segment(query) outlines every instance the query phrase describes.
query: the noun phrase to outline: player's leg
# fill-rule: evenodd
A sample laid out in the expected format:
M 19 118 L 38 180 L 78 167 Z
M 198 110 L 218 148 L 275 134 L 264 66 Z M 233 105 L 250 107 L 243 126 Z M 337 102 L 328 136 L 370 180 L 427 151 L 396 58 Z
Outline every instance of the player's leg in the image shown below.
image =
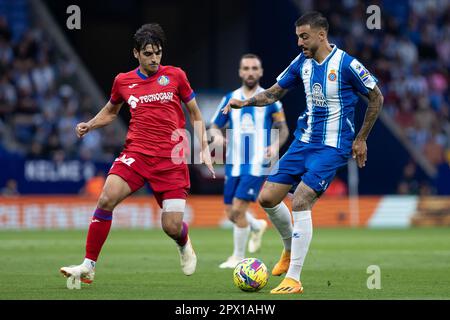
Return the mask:
M 261 206 L 267 214 L 268 217 L 279 234 L 283 243 L 283 249 L 279 261 L 274 266 L 272 270 L 272 275 L 278 276 L 286 272 L 289 266 L 291 249 L 292 225 L 291 214 L 288 207 L 283 201 L 287 194 L 291 188 L 291 184 L 282 184 L 268 181 L 265 184 L 259 196 L 259 202 Z
M 188 225 L 183 219 L 187 195 L 190 186 L 188 166 L 184 163 L 175 163 L 169 158 L 148 157 L 148 162 L 150 166 L 148 169 L 148 181 L 154 191 L 154 195 L 159 205 L 162 209 L 161 222 L 162 228 L 166 234 L 176 242 L 178 251 L 180 256 L 180 262 L 182 270 L 185 275 L 190 275 L 194 273 L 196 268 L 197 258 L 190 239 Z
M 293 219 L 294 221 L 289 270 L 287 272 L 286 277 L 280 285 L 271 291 L 271 293 L 279 294 L 302 293 L 303 289 L 300 277 L 305 258 L 308 252 L 310 243 L 312 238 L 313 228 L 311 216 L 311 211 L 318 198 L 323 194 L 335 175 L 338 168 L 347 163 L 348 155 L 335 148 L 324 146 L 311 146 L 305 152 L 306 156 L 305 161 L 306 172 L 302 177 L 302 181 L 295 190 L 293 201 Z
M 229 218 L 234 223 L 233 234 L 234 249 L 233 254 L 227 261 L 220 265 L 221 268 L 234 268 L 245 256 L 245 248 L 251 233 L 251 226 L 247 217 L 247 213 L 250 203 L 256 201 L 257 196 L 261 187 L 265 180 L 265 177 L 247 175 L 243 175 L 238 178 L 230 178 L 238 182 L 233 184 L 232 189 L 234 192 Z M 267 224 L 264 220 L 253 219 L 253 225 L 255 228 L 255 234 L 257 231 L 256 239 L 253 243 L 253 247 L 259 248 L 258 247 L 261 243 L 261 238 Z M 226 200 L 231 192 L 227 189 L 225 192 Z M 232 180 L 228 179 L 227 180 L 228 187 L 230 185 Z M 256 237 L 252 235 L 253 240 Z
M 233 236 L 235 231 L 235 223 L 232 218 L 232 210 L 233 202 L 237 187 L 238 187 L 240 179 L 239 177 L 234 177 L 230 175 L 225 175 L 224 192 L 224 196 L 225 212 L 228 218 L 233 225 Z M 240 261 L 236 262 L 237 258 L 234 257 L 234 255 L 231 255 L 223 262 L 218 267 L 222 269 L 225 268 L 232 268 Z M 234 241 L 234 236 L 233 239 Z
M 89 226 L 86 244 L 86 252 L 84 262 L 77 266 L 64 267 L 59 270 L 67 277 L 74 276 L 79 277 L 82 282 L 89 283 L 93 281 L 95 273 L 96 262 L 104 243 L 108 236 L 111 227 L 113 211 L 115 207 L 133 191 L 125 180 L 116 174 L 109 174 L 97 203 L 97 207 L 94 212 Z
M 261 249 L 263 236 L 267 228 L 268 224 L 265 219 L 258 219 L 247 209 L 246 216 L 247 220 L 250 226 L 250 237 L 248 243 L 248 249 L 249 253 L 254 253 Z
M 292 239 L 292 245 L 289 268 L 286 274 L 285 280 L 276 288 L 271 291 L 271 293 L 301 293 L 304 291 L 300 281 L 300 273 L 311 242 L 313 229 L 312 227 L 311 210 L 314 204 L 317 200 L 319 196 L 315 191 L 303 182 L 301 182 L 296 189 L 293 200 L 293 210 L 292 212 L 294 221 Z
M 191 275 L 195 272 L 197 260 L 196 255 L 191 243 L 189 236 L 189 232 L 187 223 L 183 221 L 186 199 L 181 197 L 188 192 L 181 190 L 178 194 L 173 196 L 179 198 L 172 198 L 166 195 L 169 199 L 162 200 L 162 206 L 161 225 L 164 232 L 176 242 L 180 257 L 180 262 L 184 275 Z
M 233 254 L 224 262 L 218 267 L 223 268 L 235 268 L 238 263 L 245 257 L 245 249 L 248 239 L 250 232 L 250 227 L 246 217 L 246 212 L 249 206 L 249 201 L 244 200 L 234 197 L 232 201 L 230 208 L 227 213 L 229 218 L 233 223 Z
M 272 269 L 272 275 L 278 276 L 286 272 L 289 268 L 291 248 L 291 241 L 293 228 L 291 215 L 289 209 L 283 200 L 291 189 L 293 185 L 298 183 L 299 178 L 303 173 L 305 169 L 304 152 L 304 147 L 298 140 L 294 140 L 286 153 L 278 162 L 268 178 L 259 196 L 259 202 L 280 235 L 283 243 L 283 250 L 279 260 Z

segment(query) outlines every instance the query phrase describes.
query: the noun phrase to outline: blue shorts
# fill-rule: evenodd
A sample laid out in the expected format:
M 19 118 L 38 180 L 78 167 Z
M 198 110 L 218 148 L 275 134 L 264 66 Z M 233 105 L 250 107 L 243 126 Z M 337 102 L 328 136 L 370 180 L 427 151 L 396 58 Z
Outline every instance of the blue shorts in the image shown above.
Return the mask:
M 255 202 L 262 187 L 262 186 L 266 179 L 266 176 L 261 176 L 243 175 L 235 177 L 228 174 L 225 178 L 224 195 L 224 203 L 228 205 L 232 203 L 233 198 L 237 198 L 243 200 Z
M 346 152 L 340 149 L 321 144 L 313 144 L 305 143 L 295 139 L 288 150 L 275 166 L 266 181 L 284 184 L 289 184 L 295 187 L 302 181 L 318 193 L 323 193 L 327 188 L 333 179 L 338 168 L 346 165 L 351 152 Z

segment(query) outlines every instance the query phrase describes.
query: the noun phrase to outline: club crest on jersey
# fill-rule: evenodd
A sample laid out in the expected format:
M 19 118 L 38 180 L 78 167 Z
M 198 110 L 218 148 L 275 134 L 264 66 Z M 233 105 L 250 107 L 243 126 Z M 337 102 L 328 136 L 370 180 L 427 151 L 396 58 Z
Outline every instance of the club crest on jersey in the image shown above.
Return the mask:
M 333 71 L 332 69 L 328 75 L 328 79 L 331 81 L 335 81 L 337 78 L 336 72 L 333 68 Z
M 129 99 L 127 101 L 128 105 L 132 108 L 133 108 L 133 109 L 137 107 L 137 102 L 139 102 L 139 99 L 135 97 L 132 95 L 130 95 Z
M 312 90 L 312 99 L 313 105 L 322 107 L 326 107 L 327 105 L 326 99 L 324 95 L 322 90 L 322 86 L 318 83 L 314 83 Z
M 168 85 L 170 81 L 168 77 L 163 75 L 159 77 L 157 81 L 158 81 L 159 85 L 164 86 Z

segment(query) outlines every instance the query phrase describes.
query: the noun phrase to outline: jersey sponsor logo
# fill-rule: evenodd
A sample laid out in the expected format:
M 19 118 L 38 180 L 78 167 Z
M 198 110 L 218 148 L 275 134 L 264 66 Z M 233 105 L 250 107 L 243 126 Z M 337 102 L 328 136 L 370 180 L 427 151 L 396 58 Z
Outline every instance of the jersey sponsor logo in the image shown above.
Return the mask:
M 169 78 L 166 76 L 163 75 L 159 77 L 157 81 L 158 81 L 158 82 L 161 86 L 165 86 L 169 84 L 170 82 Z
M 317 83 L 314 83 L 312 90 L 312 99 L 313 105 L 322 107 L 326 107 L 327 105 L 326 99 L 323 93 L 321 84 Z
M 328 79 L 331 81 L 335 81 L 337 78 L 336 71 L 334 70 L 330 70 L 330 73 L 328 75 Z
M 168 101 L 172 101 L 174 93 L 172 92 L 162 92 L 160 93 L 151 94 L 147 95 L 139 96 L 139 99 L 141 103 L 145 103 L 157 101 L 165 102 Z
M 128 86 L 129 88 L 133 88 L 139 84 L 133 84 Z
M 134 109 L 135 108 L 137 107 L 137 102 L 140 100 L 137 98 L 132 95 L 131 95 L 128 100 L 127 102 L 130 106 L 130 107 Z
M 123 154 L 119 159 L 119 157 L 115 159 L 115 161 L 119 161 L 129 166 L 131 166 L 131 164 L 135 162 L 135 159 L 130 157 L 127 157 L 126 154 Z

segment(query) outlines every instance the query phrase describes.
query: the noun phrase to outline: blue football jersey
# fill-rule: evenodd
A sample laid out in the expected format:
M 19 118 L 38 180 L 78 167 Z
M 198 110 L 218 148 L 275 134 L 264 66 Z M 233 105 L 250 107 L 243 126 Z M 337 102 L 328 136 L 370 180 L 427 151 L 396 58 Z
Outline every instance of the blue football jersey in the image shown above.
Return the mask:
M 278 84 L 283 88 L 288 89 L 303 84 L 305 89 L 306 101 L 307 106 L 305 111 L 298 119 L 295 137 L 302 142 L 324 144 L 350 152 L 355 133 L 354 118 L 354 109 L 358 99 L 357 93 L 366 94 L 375 87 L 378 80 L 356 59 L 332 44 L 332 50 L 324 61 L 319 64 L 314 59 L 306 58 L 301 52 L 277 78 Z
M 270 170 L 267 160 L 264 157 L 265 148 L 271 144 L 271 130 L 273 122 L 273 114 L 282 111 L 282 104 L 278 102 L 262 107 L 253 107 L 251 106 L 239 109 L 232 109 L 227 114 L 223 114 L 222 110 L 231 98 L 243 100 L 245 99 L 242 88 L 239 88 L 223 97 L 217 108 L 217 109 L 210 122 L 222 128 L 228 125 L 226 132 L 228 143 L 226 153 L 226 174 L 232 176 L 251 175 L 256 176 L 267 175 Z M 262 92 L 264 88 L 258 87 L 255 94 Z

